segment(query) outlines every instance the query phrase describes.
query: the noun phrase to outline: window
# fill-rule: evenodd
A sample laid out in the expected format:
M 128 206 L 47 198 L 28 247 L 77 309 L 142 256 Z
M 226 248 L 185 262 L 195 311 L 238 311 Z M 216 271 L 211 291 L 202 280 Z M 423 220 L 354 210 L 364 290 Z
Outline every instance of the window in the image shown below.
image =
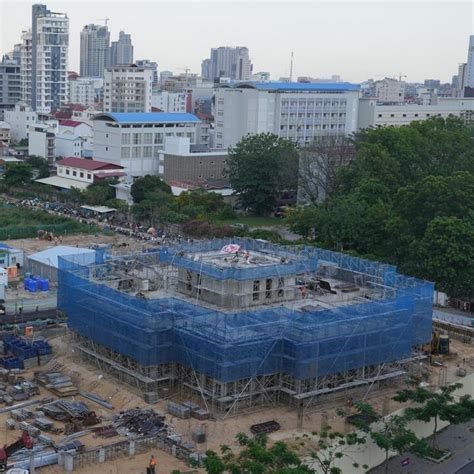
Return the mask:
M 132 148 L 132 158 L 136 158 L 140 157 L 142 152 L 142 148 L 140 147 L 136 147 Z
M 258 301 L 259 299 L 260 286 L 260 282 L 259 280 L 255 280 L 254 282 L 253 280 L 253 295 L 252 297 L 253 301 Z
M 84 178 L 84 173 L 82 172 L 80 172 L 80 177 L 83 178 Z
M 147 158 L 151 158 L 152 156 L 153 151 L 153 147 L 151 146 L 146 146 L 144 147 L 143 148 L 143 157 Z
M 154 137 L 154 143 L 157 144 L 162 144 L 163 142 L 163 134 L 161 133 L 156 133 Z
M 133 133 L 133 144 L 137 145 L 142 143 L 142 134 L 140 133 Z
M 266 299 L 271 299 L 272 297 L 272 279 L 266 279 L 266 294 L 265 292 Z
M 90 180 L 92 179 L 92 175 L 91 174 L 87 174 L 87 179 Z
M 123 147 L 121 151 L 121 157 L 124 158 L 130 158 L 130 148 L 128 147 Z
M 121 141 L 122 145 L 126 145 L 130 144 L 130 134 L 126 133 L 128 134 L 122 134 L 122 136 Z
M 144 136 L 144 144 L 148 144 L 149 145 L 153 144 L 153 133 L 145 133 Z
M 73 171 L 73 176 L 77 176 L 77 172 L 75 171 Z
M 284 295 L 284 277 L 279 277 L 278 280 L 278 291 L 277 293 L 278 297 L 283 297 Z
M 65 173 L 67 174 L 65 175 L 70 175 L 70 170 L 68 169 L 66 169 Z
M 105 151 L 108 151 L 109 149 L 110 148 L 106 146 L 105 149 Z

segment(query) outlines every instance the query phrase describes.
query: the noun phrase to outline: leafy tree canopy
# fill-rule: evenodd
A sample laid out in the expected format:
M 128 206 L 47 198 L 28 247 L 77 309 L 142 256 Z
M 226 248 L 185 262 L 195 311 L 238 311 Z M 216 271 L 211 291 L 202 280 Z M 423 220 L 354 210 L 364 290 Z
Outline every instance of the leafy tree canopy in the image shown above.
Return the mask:
M 131 187 L 131 193 L 133 200 L 135 204 L 139 203 L 147 198 L 147 194 L 159 191 L 166 193 L 171 195 L 171 190 L 170 186 L 163 181 L 159 176 L 151 175 L 146 175 L 135 180 Z
M 401 271 L 434 281 L 439 289 L 454 297 L 474 298 L 474 272 L 466 262 L 472 261 L 474 249 L 474 160 L 473 131 L 460 119 L 452 117 L 446 119 L 436 118 L 400 127 L 381 127 L 364 130 L 354 137 L 355 159 L 336 173 L 333 184 L 334 190 L 324 202 L 296 212 L 289 220 L 290 226 L 305 237 L 313 237 L 318 245 L 335 250 L 341 250 L 398 265 Z
M 229 149 L 226 172 L 232 187 L 238 194 L 239 201 L 243 208 L 249 210 L 253 213 L 259 215 L 269 214 L 275 207 L 283 192 L 295 193 L 298 179 L 298 154 L 294 143 L 270 133 L 247 135 L 237 144 Z
M 31 183 L 32 179 L 32 168 L 30 165 L 23 163 L 16 164 L 12 164 L 8 165 L 6 170 L 4 174 L 4 181 L 7 185 L 12 186 L 22 186 Z

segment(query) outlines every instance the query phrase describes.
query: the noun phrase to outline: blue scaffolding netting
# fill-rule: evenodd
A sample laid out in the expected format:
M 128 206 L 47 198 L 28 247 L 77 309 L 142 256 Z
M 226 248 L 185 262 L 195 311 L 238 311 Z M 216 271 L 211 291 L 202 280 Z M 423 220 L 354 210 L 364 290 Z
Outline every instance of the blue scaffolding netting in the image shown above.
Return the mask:
M 245 247 L 288 257 L 287 261 L 278 265 L 278 275 L 302 271 L 302 261 L 311 272 L 323 265 L 330 265 L 349 272 L 364 275 L 382 287 L 391 288 L 383 299 L 313 311 L 293 309 L 284 306 L 272 307 L 261 306 L 243 311 L 227 312 L 188 302 L 171 296 L 154 299 L 144 299 L 113 289 L 105 284 L 90 279 L 91 267 L 81 263 L 80 256 L 60 258 L 58 281 L 58 307 L 67 314 L 69 327 L 75 332 L 122 355 L 129 357 L 144 366 L 178 363 L 221 382 L 231 382 L 261 375 L 283 373 L 300 380 L 328 375 L 402 359 L 410 356 L 413 347 L 431 341 L 433 284 L 396 273 L 395 267 L 313 247 L 302 247 L 297 250 L 260 242 L 243 240 L 236 242 Z M 218 278 L 252 279 L 267 276 L 270 267 L 237 269 L 235 274 L 214 268 L 209 264 L 199 263 L 188 254 L 218 249 L 229 242 L 214 240 L 164 249 L 147 255 L 158 262 L 199 271 Z M 96 264 L 118 261 L 120 257 L 104 260 L 104 254 L 97 254 Z

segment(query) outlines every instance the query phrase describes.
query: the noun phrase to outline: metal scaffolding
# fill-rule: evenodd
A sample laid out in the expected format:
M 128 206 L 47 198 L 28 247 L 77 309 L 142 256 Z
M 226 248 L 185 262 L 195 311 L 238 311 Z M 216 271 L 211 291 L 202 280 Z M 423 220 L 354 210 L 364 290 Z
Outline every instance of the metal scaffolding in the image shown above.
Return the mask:
M 367 390 L 389 382 L 404 373 L 403 367 L 396 367 L 397 361 L 410 358 L 413 348 L 429 341 L 431 337 L 432 299 L 433 287 L 431 283 L 400 275 L 394 267 L 312 247 L 283 247 L 251 240 L 236 241 L 241 247 L 263 255 L 278 256 L 278 264 L 223 269 L 196 257 L 199 253 L 217 251 L 229 242 L 220 239 L 113 258 L 99 257 L 95 265 L 81 265 L 80 257 L 60 259 L 58 305 L 68 316 L 68 324 L 84 357 L 112 373 L 141 392 L 156 392 L 164 394 L 185 389 L 194 393 L 213 412 L 229 416 L 240 410 L 281 403 L 307 408 L 315 404 L 322 397 L 350 390 Z M 296 281 L 328 276 L 365 289 L 346 301 L 332 305 L 318 306 L 318 294 L 301 296 L 299 283 L 294 284 L 295 300 L 289 304 L 260 305 L 242 310 L 224 310 L 200 301 L 199 287 L 191 299 L 172 291 L 178 283 L 179 268 L 224 282 L 224 287 L 231 281 L 254 281 L 272 276 L 297 276 Z M 259 291 L 268 292 L 263 286 Z

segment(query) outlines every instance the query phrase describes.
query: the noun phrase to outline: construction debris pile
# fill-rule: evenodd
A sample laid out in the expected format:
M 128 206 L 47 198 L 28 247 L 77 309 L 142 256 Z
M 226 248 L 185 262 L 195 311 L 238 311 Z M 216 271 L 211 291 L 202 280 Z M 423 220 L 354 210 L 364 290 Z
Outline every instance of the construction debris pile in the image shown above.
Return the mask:
M 42 410 L 46 415 L 55 420 L 66 422 L 65 429 L 65 433 L 68 434 L 82 430 L 84 426 L 92 426 L 100 423 L 101 419 L 97 416 L 95 412 L 89 409 L 85 403 L 80 401 L 64 400 L 57 400 L 42 406 Z
M 170 402 L 168 404 L 168 413 L 181 419 L 187 419 L 191 417 L 202 421 L 209 419 L 210 414 L 208 410 L 203 409 L 198 405 L 192 401 L 188 401 L 181 404 Z
M 14 401 L 24 401 L 29 399 L 34 396 L 39 394 L 38 386 L 34 380 L 26 380 L 23 375 L 23 370 L 19 369 L 14 369 L 10 370 L 0 368 L 0 402 L 4 402 L 7 407 L 13 405 Z
M 156 435 L 159 433 L 166 434 L 170 431 L 169 426 L 165 421 L 165 416 L 158 414 L 152 409 L 144 409 L 136 408 L 121 412 L 113 417 L 113 424 L 117 431 L 124 436 L 130 437 L 143 436 L 151 436 Z
M 43 386 L 59 397 L 63 397 L 72 396 L 78 394 L 78 389 L 73 383 L 71 377 L 60 372 L 35 372 L 35 377 L 39 384 Z

